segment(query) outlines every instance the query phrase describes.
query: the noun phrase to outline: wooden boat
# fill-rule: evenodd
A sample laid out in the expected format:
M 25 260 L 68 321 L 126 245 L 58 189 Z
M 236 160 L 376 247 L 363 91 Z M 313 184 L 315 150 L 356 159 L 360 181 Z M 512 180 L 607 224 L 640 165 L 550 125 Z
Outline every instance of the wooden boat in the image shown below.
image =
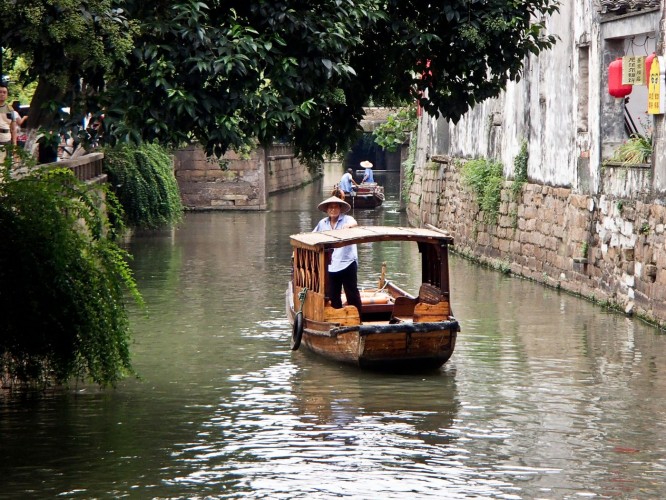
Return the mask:
M 385 198 L 384 192 L 384 188 L 376 183 L 362 183 L 345 199 L 352 207 L 352 209 L 372 209 L 381 206 Z
M 286 312 L 292 327 L 291 349 L 296 350 L 302 344 L 309 350 L 328 359 L 365 368 L 388 370 L 428 370 L 440 368 L 453 354 L 459 325 L 451 313 L 448 266 L 448 246 L 453 244 L 453 237 L 437 229 L 376 226 L 366 226 L 346 229 L 295 234 L 290 237 L 293 253 L 293 274 L 285 294 Z M 376 288 L 362 291 L 363 304 L 361 316 L 356 307 L 343 304 L 343 309 L 334 309 L 326 296 L 327 266 L 327 252 L 335 248 L 353 244 L 374 243 L 389 241 L 409 241 L 417 244 L 421 255 L 421 285 L 418 295 L 412 295 L 385 278 L 383 273 Z

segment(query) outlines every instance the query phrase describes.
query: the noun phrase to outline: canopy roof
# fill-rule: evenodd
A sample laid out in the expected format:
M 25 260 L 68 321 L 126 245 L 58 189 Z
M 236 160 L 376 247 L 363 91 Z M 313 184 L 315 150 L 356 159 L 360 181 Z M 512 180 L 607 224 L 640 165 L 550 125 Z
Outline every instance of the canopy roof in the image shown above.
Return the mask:
M 311 232 L 295 234 L 290 236 L 292 246 L 314 250 L 319 250 L 327 248 L 335 248 L 355 244 L 383 241 L 412 241 L 433 244 L 453 244 L 453 237 L 444 231 L 423 228 L 380 226 L 358 226 L 353 228 L 332 230 L 320 232 Z

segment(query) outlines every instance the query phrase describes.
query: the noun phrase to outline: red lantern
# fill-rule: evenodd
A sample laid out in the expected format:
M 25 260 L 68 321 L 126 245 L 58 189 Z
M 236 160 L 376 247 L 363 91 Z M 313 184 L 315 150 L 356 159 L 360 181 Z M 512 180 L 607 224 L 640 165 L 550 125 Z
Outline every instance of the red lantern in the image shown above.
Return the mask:
M 656 55 L 653 51 L 653 53 L 646 57 L 645 61 L 646 73 L 646 82 L 649 82 L 650 73 L 652 64 L 652 62 L 656 56 Z
M 618 58 L 609 65 L 608 78 L 608 91 L 613 97 L 622 98 L 626 96 L 632 92 L 632 85 L 622 85 L 622 58 Z

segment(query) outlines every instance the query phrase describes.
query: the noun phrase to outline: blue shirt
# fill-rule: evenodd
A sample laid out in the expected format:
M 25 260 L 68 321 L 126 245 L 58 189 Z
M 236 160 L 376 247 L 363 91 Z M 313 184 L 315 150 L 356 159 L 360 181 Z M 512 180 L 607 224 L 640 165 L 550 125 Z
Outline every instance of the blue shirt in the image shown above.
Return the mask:
M 348 172 L 346 172 L 342 177 L 339 184 L 340 189 L 345 192 L 350 193 L 352 190 L 352 175 Z
M 364 174 L 363 182 L 371 182 L 369 183 L 375 182 L 374 180 L 373 173 L 373 169 L 369 168 L 366 168 Z
M 328 267 L 329 272 L 337 272 L 345 269 L 354 262 L 358 263 L 357 246 L 356 244 L 334 249 L 331 259 L 331 262 Z M 334 229 L 340 229 L 347 224 L 356 224 L 356 220 L 349 215 L 341 214 L 334 228 L 331 227 L 330 218 L 326 217 L 319 221 L 319 222 L 312 232 L 319 232 Z

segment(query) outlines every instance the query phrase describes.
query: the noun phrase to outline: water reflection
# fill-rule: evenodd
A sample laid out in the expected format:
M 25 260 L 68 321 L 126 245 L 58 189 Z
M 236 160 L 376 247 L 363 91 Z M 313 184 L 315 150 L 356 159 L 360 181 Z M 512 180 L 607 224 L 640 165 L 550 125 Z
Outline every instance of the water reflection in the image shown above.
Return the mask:
M 453 424 L 457 408 L 454 377 L 446 374 L 434 377 L 418 378 L 371 375 L 359 379 L 357 371 L 312 359 L 299 353 L 298 364 L 286 361 L 266 369 L 236 377 L 233 403 L 222 402 L 208 421 L 203 423 L 199 441 L 185 445 L 179 457 L 191 470 L 189 474 L 173 478 L 171 483 L 180 487 L 202 487 L 217 489 L 233 478 L 234 490 L 251 491 L 255 497 L 329 497 L 339 495 L 356 495 L 363 498 L 372 491 L 392 499 L 405 494 L 431 491 L 446 482 L 429 463 L 436 461 L 439 468 L 447 461 L 452 468 L 457 462 L 457 451 L 451 447 L 451 437 L 444 431 Z M 418 477 L 426 471 L 431 478 Z M 364 480 L 357 480 L 362 470 Z
M 82 385 L 67 391 L 0 397 L 0 498 L 104 498 L 113 497 L 164 498 L 571 498 L 587 497 L 660 498 L 666 495 L 666 365 L 666 337 L 643 324 L 603 310 L 577 298 L 480 268 L 455 256 L 451 260 L 452 304 L 462 328 L 454 355 L 439 373 L 424 376 L 372 374 L 326 362 L 303 351 L 291 352 L 283 296 L 290 266 L 289 234 L 311 230 L 323 215 L 315 207 L 325 196 L 326 179 L 340 175 L 333 171 L 316 184 L 271 198 L 268 212 L 188 213 L 184 225 L 172 231 L 137 235 L 128 247 L 135 257 L 132 265 L 147 305 L 146 311 L 132 309 L 134 364 L 141 378 L 125 381 L 109 392 Z M 415 285 L 418 261 L 415 245 L 369 245 L 360 246 L 361 283 L 375 285 L 383 262 L 387 262 L 390 278 L 408 289 Z M 380 210 L 353 213 L 362 224 L 406 224 L 398 208 L 397 188 L 387 177 L 387 200 Z

